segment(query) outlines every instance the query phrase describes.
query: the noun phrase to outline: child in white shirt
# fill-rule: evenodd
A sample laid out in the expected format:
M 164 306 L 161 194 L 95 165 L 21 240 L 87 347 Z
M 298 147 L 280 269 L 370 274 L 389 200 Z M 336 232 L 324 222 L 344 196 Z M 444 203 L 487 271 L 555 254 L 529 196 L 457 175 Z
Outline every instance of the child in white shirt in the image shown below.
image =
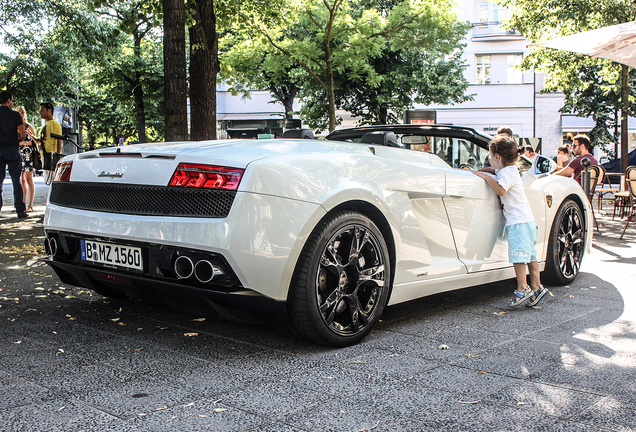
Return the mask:
M 506 233 L 508 238 L 509 256 L 510 261 L 513 265 L 517 281 L 517 288 L 514 292 L 514 298 L 508 303 L 509 307 L 515 307 L 526 302 L 528 307 L 535 306 L 549 291 L 540 284 L 540 274 L 536 251 L 537 235 L 537 229 L 530 206 L 526 197 L 521 177 L 516 164 L 518 157 L 518 147 L 515 140 L 505 135 L 498 135 L 491 141 L 489 156 L 491 167 L 472 172 L 483 179 L 499 197 L 503 205 L 503 212 L 506 219 Z M 528 286 L 526 268 L 530 276 L 530 286 Z M 496 178 L 484 173 L 494 173 Z

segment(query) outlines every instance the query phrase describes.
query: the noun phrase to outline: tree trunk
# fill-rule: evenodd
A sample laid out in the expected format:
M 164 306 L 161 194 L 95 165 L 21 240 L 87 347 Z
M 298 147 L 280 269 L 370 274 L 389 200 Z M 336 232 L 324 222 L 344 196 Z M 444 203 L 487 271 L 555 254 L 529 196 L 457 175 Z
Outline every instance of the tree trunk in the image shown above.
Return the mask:
M 382 104 L 383 106 L 380 107 L 379 116 L 379 120 L 380 124 L 388 124 L 388 108 Z
M 189 29 L 190 43 L 190 107 L 191 129 L 191 140 L 217 139 L 216 116 L 216 79 L 219 71 L 218 48 L 218 41 L 216 29 L 216 18 L 214 9 L 213 0 L 193 0 L 193 17 L 196 23 Z
M 137 129 L 138 133 L 138 143 L 146 143 L 147 139 L 145 127 L 145 113 L 144 96 L 143 89 L 141 83 L 141 75 L 139 71 L 136 71 L 135 74 L 136 80 L 136 84 L 133 91 L 134 95 L 136 116 Z
M 621 143 L 620 148 L 621 168 L 621 172 L 625 173 L 628 166 L 628 126 L 629 104 L 629 67 L 626 65 L 622 65 L 621 72 L 621 101 L 622 105 L 621 114 Z
M 185 0 L 163 0 L 164 49 L 164 102 L 165 136 L 166 141 L 185 141 L 188 137 L 187 112 L 187 97 L 185 31 Z
M 287 122 L 293 120 L 293 103 L 298 90 L 298 89 L 295 85 L 291 85 L 284 100 L 282 101 L 284 105 L 285 113 L 285 118 Z
M 141 74 L 140 70 L 141 66 L 141 43 L 142 35 L 141 37 L 136 29 L 133 33 L 134 41 L 134 47 L 135 65 L 133 89 L 135 107 L 137 131 L 138 131 L 138 143 L 146 143 L 147 141 L 145 126 L 145 115 L 144 94 L 141 82 Z

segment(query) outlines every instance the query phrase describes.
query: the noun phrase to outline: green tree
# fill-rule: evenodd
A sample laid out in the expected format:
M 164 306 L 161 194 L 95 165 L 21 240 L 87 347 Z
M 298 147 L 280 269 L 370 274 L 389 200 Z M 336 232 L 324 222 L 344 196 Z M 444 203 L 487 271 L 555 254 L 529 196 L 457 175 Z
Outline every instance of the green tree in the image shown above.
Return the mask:
M 419 0 L 384 2 L 379 3 L 367 1 L 351 0 L 305 0 L 286 10 L 285 26 L 269 27 L 257 22 L 244 37 L 262 45 L 265 40 L 279 52 L 291 59 L 295 65 L 303 69 L 313 85 L 303 85 L 300 98 L 307 100 L 303 108 L 312 118 L 323 110 L 327 113 L 327 129 L 331 131 L 336 127 L 337 87 L 338 76 L 346 77 L 345 81 L 358 83 L 364 87 L 376 88 L 382 85 L 383 77 L 374 67 L 373 59 L 379 58 L 388 51 L 396 51 L 421 49 L 432 55 L 439 56 L 453 53 L 463 32 L 462 27 L 456 20 L 451 3 L 446 1 Z
M 160 22 L 153 12 L 153 4 L 143 0 L 109 0 L 105 3 L 101 0 L 92 0 L 92 4 L 98 14 L 107 19 L 112 19 L 117 25 L 114 36 L 120 31 L 132 37 L 132 49 L 129 54 L 120 55 L 115 58 L 108 58 L 109 65 L 128 91 L 132 94 L 135 110 L 138 141 L 142 143 L 147 142 L 146 129 L 146 107 L 144 82 L 148 74 L 157 73 L 153 69 L 153 64 L 147 64 L 142 45 L 146 38 L 152 36 L 152 32 L 160 26 Z M 156 62 L 156 56 L 151 59 Z
M 186 61 L 185 12 L 185 0 L 163 0 L 162 4 L 163 14 L 162 13 L 164 34 L 163 47 L 164 71 L 164 96 L 165 104 L 164 115 L 167 141 L 185 141 L 188 137 L 187 112 L 187 84 Z
M 621 123 L 625 125 L 623 130 L 627 130 L 626 125 L 628 115 L 635 115 L 629 103 L 629 96 L 635 96 L 629 86 L 629 71 L 627 66 L 614 64 L 606 60 L 594 60 L 589 57 L 561 51 L 543 48 L 533 50 L 524 60 L 522 67 L 526 69 L 534 68 L 538 71 L 544 72 L 547 76 L 545 91 L 562 91 L 565 97 L 566 107 L 570 108 L 580 115 L 604 110 L 600 104 L 580 110 L 583 105 L 577 104 L 577 99 L 585 96 L 585 92 L 598 92 L 607 96 L 620 95 L 621 104 Z M 536 42 L 621 23 L 636 20 L 636 3 L 630 0 L 608 0 L 592 2 L 581 0 L 498 0 L 499 4 L 511 10 L 511 18 L 507 25 L 520 31 L 532 42 Z M 589 73 L 580 69 L 585 65 L 599 65 L 598 77 L 602 77 L 601 83 L 585 80 Z M 621 134 L 621 160 L 623 172 L 627 166 L 627 134 Z M 602 86 L 598 89 L 589 90 L 590 86 Z M 608 83 L 615 83 L 610 92 Z M 607 130 L 605 136 L 612 136 Z

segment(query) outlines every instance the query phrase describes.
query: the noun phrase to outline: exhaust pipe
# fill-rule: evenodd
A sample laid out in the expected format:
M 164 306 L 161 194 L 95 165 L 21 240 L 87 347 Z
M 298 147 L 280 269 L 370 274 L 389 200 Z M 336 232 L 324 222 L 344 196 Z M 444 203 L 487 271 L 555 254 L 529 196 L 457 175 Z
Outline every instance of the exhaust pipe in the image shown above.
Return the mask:
M 184 279 L 188 278 L 193 275 L 194 269 L 194 265 L 191 259 L 185 256 L 179 256 L 175 261 L 174 266 L 174 270 L 176 274 L 178 279 Z
M 213 265 L 207 260 L 201 260 L 196 263 L 194 271 L 195 276 L 198 281 L 202 283 L 207 283 L 211 281 L 214 277 L 218 275 L 222 275 L 223 273 L 219 268 Z
M 52 238 L 46 238 L 44 241 L 44 249 L 46 254 L 52 256 L 56 255 L 57 249 L 57 243 L 55 239 L 55 238 L 50 237 Z

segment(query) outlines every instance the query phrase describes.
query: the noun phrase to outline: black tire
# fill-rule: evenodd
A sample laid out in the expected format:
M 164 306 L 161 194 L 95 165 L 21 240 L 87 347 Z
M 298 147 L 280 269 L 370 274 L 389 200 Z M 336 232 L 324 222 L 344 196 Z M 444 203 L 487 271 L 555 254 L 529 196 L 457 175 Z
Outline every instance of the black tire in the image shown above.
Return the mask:
M 568 198 L 562 204 L 556 214 L 550 233 L 546 261 L 546 266 L 541 279 L 547 284 L 554 285 L 566 285 L 573 281 L 578 274 L 584 253 L 587 234 L 582 212 L 578 204 Z
M 340 347 L 356 344 L 369 334 L 379 319 L 387 302 L 390 289 L 391 275 L 389 255 L 384 238 L 375 224 L 368 217 L 356 212 L 344 211 L 331 214 L 318 224 L 308 239 L 298 260 L 290 289 L 286 321 L 291 326 L 290 333 L 317 344 Z

